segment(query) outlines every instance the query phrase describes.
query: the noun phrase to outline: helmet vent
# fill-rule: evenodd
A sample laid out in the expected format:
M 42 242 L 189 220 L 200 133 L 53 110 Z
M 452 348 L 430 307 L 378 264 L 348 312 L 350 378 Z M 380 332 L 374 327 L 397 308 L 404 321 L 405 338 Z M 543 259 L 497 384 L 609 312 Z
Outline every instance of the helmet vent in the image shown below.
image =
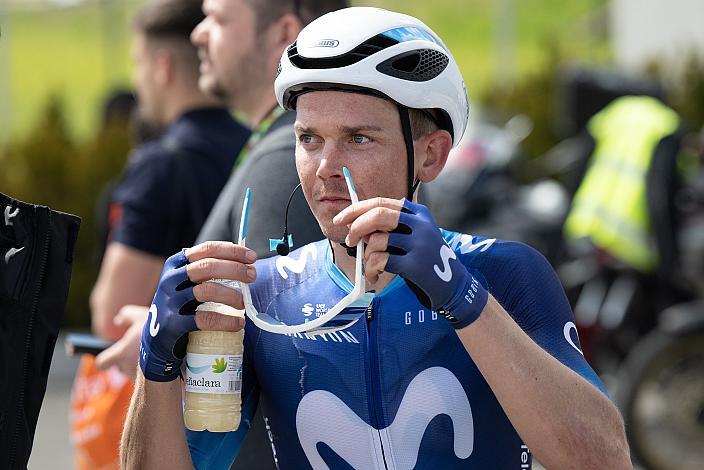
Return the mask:
M 430 49 L 420 49 L 422 50 L 409 51 L 391 58 L 381 63 L 377 67 L 378 71 L 390 76 L 405 80 L 419 82 L 429 81 L 436 77 L 446 68 L 449 63 L 449 59 L 446 55 L 439 51 Z
M 398 44 L 398 40 L 379 34 L 369 39 L 347 53 L 333 57 L 319 58 L 308 58 L 299 55 L 297 45 L 295 42 L 288 48 L 287 52 L 290 62 L 295 66 L 302 69 L 324 69 L 345 67 L 356 63 L 374 54 L 391 46 Z

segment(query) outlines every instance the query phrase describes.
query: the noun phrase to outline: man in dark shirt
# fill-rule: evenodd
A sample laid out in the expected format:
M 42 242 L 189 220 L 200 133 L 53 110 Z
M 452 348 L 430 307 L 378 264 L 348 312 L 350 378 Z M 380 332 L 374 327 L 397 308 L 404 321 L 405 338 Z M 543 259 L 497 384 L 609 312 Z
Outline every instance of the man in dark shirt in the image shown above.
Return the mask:
M 304 25 L 321 15 L 347 6 L 347 0 L 302 0 L 293 2 L 273 0 L 204 0 L 202 6 L 206 17 L 193 31 L 191 39 L 198 48 L 201 61 L 199 83 L 202 90 L 223 98 L 231 110 L 239 112 L 254 131 L 246 149 L 240 155 L 237 168 L 230 177 L 197 240 L 236 240 L 242 200 L 247 186 L 252 189 L 252 210 L 269 216 L 251 220 L 248 229 L 248 243 L 261 258 L 277 253 L 269 250 L 269 239 L 282 237 L 287 200 L 298 183 L 294 159 L 296 141 L 293 130 L 294 112 L 284 113 L 278 108 L 273 88 L 277 65 L 285 48 L 293 41 Z M 324 237 L 302 194 L 292 197 L 287 226 L 297 247 Z M 241 458 L 235 464 L 235 469 L 273 468 L 269 444 L 261 417 L 256 416 Z M 146 318 L 146 308 L 130 308 L 129 315 L 135 319 L 130 347 L 124 343 L 124 351 L 132 352 L 113 359 L 135 366 L 141 330 L 135 326 Z
M 118 339 L 124 332 L 112 323 L 121 306 L 128 304 L 149 305 L 165 258 L 171 253 L 192 244 L 234 165 L 235 159 L 249 136 L 249 131 L 235 121 L 217 99 L 200 91 L 198 87 L 198 60 L 196 50 L 188 41 L 189 33 L 202 17 L 198 0 L 157 0 L 136 15 L 134 50 L 135 70 L 134 79 L 137 90 L 141 118 L 166 129 L 162 137 L 139 147 L 130 158 L 123 179 L 114 193 L 113 201 L 121 213 L 111 233 L 97 283 L 91 295 L 91 307 L 94 332 L 107 339 Z
M 235 121 L 219 99 L 202 92 L 198 86 L 199 62 L 196 48 L 189 41 L 190 32 L 203 18 L 200 0 L 153 0 L 138 13 L 134 21 L 134 80 L 138 95 L 140 118 L 164 131 L 162 137 L 142 145 L 133 152 L 120 182 L 113 194 L 110 211 L 114 216 L 98 279 L 91 294 L 90 301 L 93 331 L 100 337 L 119 342 L 94 360 L 84 358 L 74 387 L 72 425 L 78 468 L 116 468 L 120 431 L 136 368 L 136 348 L 132 353 L 131 359 L 123 354 L 130 347 L 128 331 L 141 328 L 144 315 L 133 306 L 145 306 L 150 304 L 165 259 L 173 252 L 192 245 L 250 134 L 248 129 Z M 95 368 L 107 369 L 115 364 L 126 377 L 112 368 L 103 376 Z M 103 390 L 98 396 L 94 390 Z
M 243 145 L 248 132 L 234 121 L 225 108 L 201 108 L 185 112 L 170 126 L 161 139 L 147 143 L 137 150 L 131 160 L 122 182 L 114 193 L 113 199 L 123 207 L 122 218 L 112 232 L 111 241 L 163 258 L 184 247 L 192 245 L 209 211 L 230 174 L 237 152 Z

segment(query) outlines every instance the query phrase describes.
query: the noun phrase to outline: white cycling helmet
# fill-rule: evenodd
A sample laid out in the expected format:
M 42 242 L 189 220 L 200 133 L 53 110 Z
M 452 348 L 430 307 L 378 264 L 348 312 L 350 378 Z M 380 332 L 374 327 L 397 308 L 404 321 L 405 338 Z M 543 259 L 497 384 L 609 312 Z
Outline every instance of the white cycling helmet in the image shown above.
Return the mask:
M 305 27 L 300 33 L 296 41 L 285 50 L 281 59 L 275 85 L 275 91 L 278 102 L 284 109 L 295 109 L 297 97 L 305 93 L 318 90 L 350 91 L 380 96 L 391 100 L 399 105 L 409 161 L 409 178 L 412 178 L 413 164 L 412 144 L 407 108 L 437 110 L 441 120 L 436 123 L 451 134 L 454 147 L 460 141 L 467 125 L 469 106 L 465 85 L 458 67 L 451 53 L 439 37 L 426 25 L 414 17 L 371 7 L 352 7 L 323 15 Z M 409 188 L 409 198 L 413 191 Z

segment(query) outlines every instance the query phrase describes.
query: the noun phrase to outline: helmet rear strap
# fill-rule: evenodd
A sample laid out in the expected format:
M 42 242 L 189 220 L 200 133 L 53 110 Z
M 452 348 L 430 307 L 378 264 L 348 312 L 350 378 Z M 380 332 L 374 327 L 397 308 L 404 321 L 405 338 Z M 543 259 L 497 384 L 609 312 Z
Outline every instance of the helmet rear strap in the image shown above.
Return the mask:
M 413 200 L 413 195 L 420 181 L 415 181 L 414 162 L 414 149 L 412 132 L 408 107 L 396 102 L 399 112 L 404 140 L 406 149 L 407 158 L 408 186 L 407 184 L 408 192 L 407 199 L 411 201 Z

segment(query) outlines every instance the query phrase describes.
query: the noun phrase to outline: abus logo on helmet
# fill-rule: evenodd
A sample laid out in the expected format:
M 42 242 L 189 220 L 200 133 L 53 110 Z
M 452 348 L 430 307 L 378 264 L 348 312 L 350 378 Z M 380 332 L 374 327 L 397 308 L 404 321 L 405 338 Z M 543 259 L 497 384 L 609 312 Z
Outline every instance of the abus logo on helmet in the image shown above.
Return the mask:
M 312 47 L 319 47 L 334 48 L 338 46 L 339 45 L 339 41 L 335 39 L 322 39 L 313 44 Z

